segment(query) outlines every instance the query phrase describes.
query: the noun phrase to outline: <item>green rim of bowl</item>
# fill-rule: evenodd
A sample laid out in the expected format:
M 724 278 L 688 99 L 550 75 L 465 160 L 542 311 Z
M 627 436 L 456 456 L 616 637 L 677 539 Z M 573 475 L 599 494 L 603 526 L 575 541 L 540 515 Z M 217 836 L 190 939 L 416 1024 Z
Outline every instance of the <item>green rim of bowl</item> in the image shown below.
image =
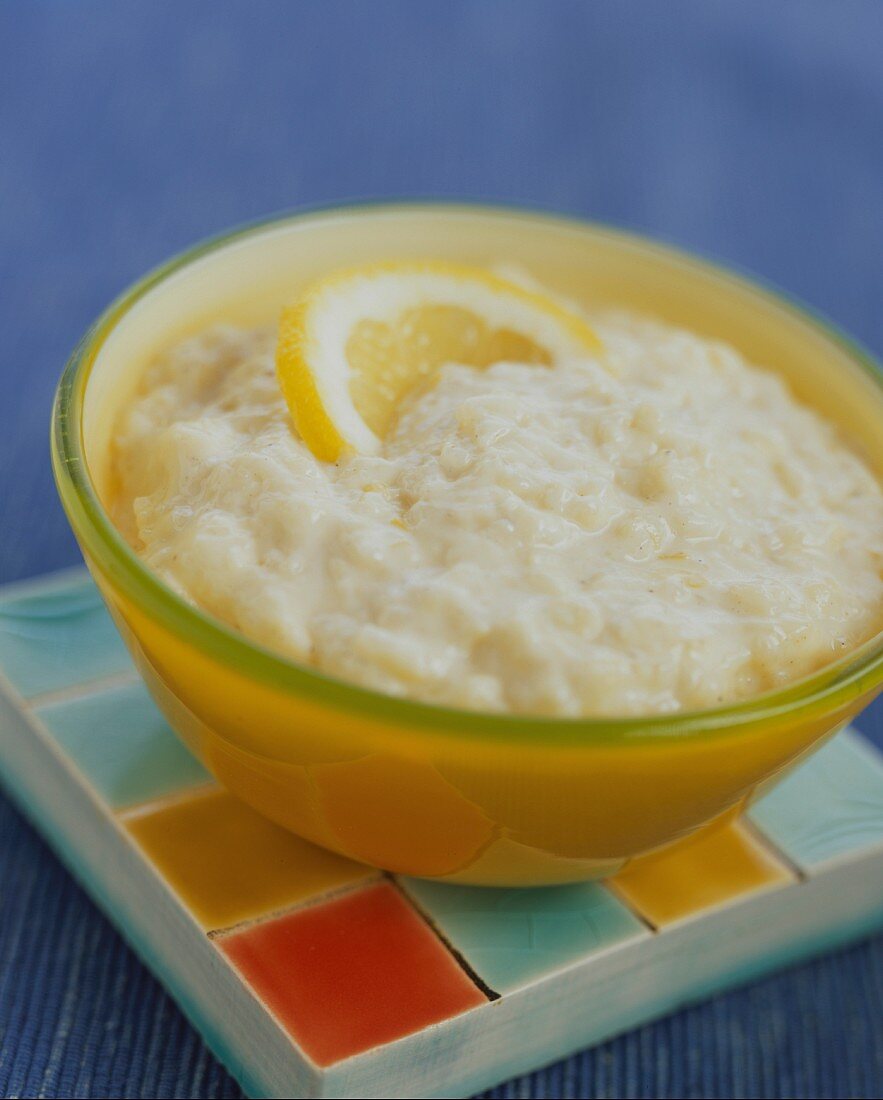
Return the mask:
M 728 706 L 674 714 L 591 719 L 523 716 L 453 709 L 383 694 L 329 676 L 275 654 L 182 599 L 145 566 L 115 528 L 97 496 L 87 470 L 82 433 L 83 402 L 91 368 L 107 336 L 123 315 L 152 289 L 189 264 L 244 237 L 316 217 L 351 217 L 365 211 L 425 211 L 433 207 L 494 217 L 539 219 L 608 236 L 707 272 L 738 287 L 765 294 L 783 308 L 839 346 L 883 388 L 882 369 L 870 355 L 835 326 L 775 287 L 662 242 L 586 219 L 522 205 L 430 199 L 365 201 L 303 208 L 252 222 L 198 243 L 147 274 L 119 296 L 86 332 L 66 365 L 54 399 L 51 440 L 53 470 L 61 499 L 83 548 L 133 602 L 165 626 L 223 664 L 276 689 L 365 718 L 439 733 L 517 743 L 582 745 L 639 742 L 731 733 L 783 719 L 807 719 L 844 708 L 883 681 L 883 631 L 841 660 L 789 686 Z

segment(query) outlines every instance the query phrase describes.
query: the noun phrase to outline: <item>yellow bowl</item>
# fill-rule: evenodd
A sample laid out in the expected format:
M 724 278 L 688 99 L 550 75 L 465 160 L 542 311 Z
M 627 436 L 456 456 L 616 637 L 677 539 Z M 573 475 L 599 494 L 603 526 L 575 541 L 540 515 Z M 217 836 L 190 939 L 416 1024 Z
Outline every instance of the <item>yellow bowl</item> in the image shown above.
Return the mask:
M 381 259 L 431 256 L 479 264 L 503 260 L 523 265 L 550 287 L 578 299 L 640 309 L 732 343 L 751 359 L 781 371 L 800 396 L 839 421 L 879 474 L 883 474 L 883 384 L 870 359 L 836 332 L 769 291 L 675 250 L 602 227 L 525 211 L 432 203 L 364 206 L 297 214 L 256 225 L 200 245 L 142 280 L 110 307 L 85 337 L 64 372 L 54 409 L 53 460 L 60 496 L 94 577 L 157 702 L 174 728 L 221 782 L 267 816 L 319 844 L 392 871 L 484 884 L 541 884 L 609 875 L 631 858 L 671 842 L 718 818 L 726 818 L 870 702 L 883 682 L 883 634 L 811 678 L 738 705 L 673 716 L 611 720 L 534 719 L 457 711 L 383 696 L 284 660 L 183 601 L 147 570 L 116 531 L 106 513 L 114 482 L 109 443 L 116 412 L 131 396 L 145 362 L 162 346 L 220 317 L 242 324 L 270 320 L 303 283 L 335 267 Z

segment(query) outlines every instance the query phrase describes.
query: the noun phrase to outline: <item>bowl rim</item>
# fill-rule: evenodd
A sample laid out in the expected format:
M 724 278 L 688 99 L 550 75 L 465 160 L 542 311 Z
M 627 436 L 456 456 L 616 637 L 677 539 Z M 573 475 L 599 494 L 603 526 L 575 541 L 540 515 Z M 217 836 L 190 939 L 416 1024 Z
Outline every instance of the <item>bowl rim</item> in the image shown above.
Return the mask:
M 730 705 L 676 713 L 594 718 L 521 715 L 453 708 L 385 694 L 324 673 L 269 650 L 178 595 L 142 562 L 115 526 L 98 497 L 89 474 L 83 436 L 83 405 L 91 369 L 109 333 L 126 313 L 159 284 L 197 260 L 252 235 L 322 217 L 357 217 L 360 213 L 445 211 L 537 221 L 596 233 L 696 268 L 741 289 L 759 293 L 840 348 L 883 390 L 883 366 L 865 348 L 814 309 L 765 280 L 654 237 L 599 221 L 527 204 L 439 198 L 386 198 L 304 206 L 253 220 L 197 242 L 151 270 L 120 293 L 86 331 L 69 358 L 56 389 L 51 422 L 51 460 L 57 488 L 69 520 L 85 552 L 137 606 L 220 663 L 273 688 L 359 718 L 469 738 L 575 746 L 643 742 L 732 734 L 762 723 L 824 715 L 860 699 L 883 681 L 883 630 L 844 657 L 791 684 Z

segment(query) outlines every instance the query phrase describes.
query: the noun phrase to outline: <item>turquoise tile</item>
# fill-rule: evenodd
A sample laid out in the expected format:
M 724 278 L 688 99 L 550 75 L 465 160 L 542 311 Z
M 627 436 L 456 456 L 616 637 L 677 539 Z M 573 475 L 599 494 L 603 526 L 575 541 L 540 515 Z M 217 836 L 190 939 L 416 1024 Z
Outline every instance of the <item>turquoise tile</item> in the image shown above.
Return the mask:
M 865 740 L 852 731 L 839 734 L 754 805 L 749 812 L 750 820 L 799 866 L 808 871 L 831 860 L 851 856 L 883 844 L 883 757 Z
M 68 579 L 57 579 L 13 589 L 6 595 L 0 589 L 0 669 L 17 689 L 27 698 L 133 668 L 132 663 L 92 580 L 85 574 L 74 574 Z
M 599 951 L 629 940 L 650 935 L 646 928 L 626 907 L 599 883 L 586 883 L 531 889 L 503 889 L 462 886 L 407 878 L 401 884 L 449 942 L 462 955 L 480 978 L 495 992 L 505 993 Z
M 209 780 L 208 774 L 169 728 L 140 681 L 110 690 L 37 708 L 37 714 L 65 752 L 111 805 L 118 808 L 152 799 Z

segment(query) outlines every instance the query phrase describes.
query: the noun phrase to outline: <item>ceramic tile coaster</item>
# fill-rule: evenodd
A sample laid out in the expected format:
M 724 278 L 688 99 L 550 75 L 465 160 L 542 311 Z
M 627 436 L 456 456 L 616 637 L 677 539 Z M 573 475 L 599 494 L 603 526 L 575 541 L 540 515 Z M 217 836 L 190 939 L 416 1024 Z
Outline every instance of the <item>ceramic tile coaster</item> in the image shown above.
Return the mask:
M 536 889 L 483 889 L 389 876 L 311 845 L 265 820 L 224 792 L 182 745 L 153 708 L 86 573 L 76 571 L 0 591 L 0 763 L 5 786 L 169 990 L 248 1094 L 257 1097 L 462 1097 L 596 1042 L 720 989 L 883 926 L 883 758 L 855 732 L 843 732 L 754 805 L 744 818 L 653 857 L 634 861 L 610 881 Z

